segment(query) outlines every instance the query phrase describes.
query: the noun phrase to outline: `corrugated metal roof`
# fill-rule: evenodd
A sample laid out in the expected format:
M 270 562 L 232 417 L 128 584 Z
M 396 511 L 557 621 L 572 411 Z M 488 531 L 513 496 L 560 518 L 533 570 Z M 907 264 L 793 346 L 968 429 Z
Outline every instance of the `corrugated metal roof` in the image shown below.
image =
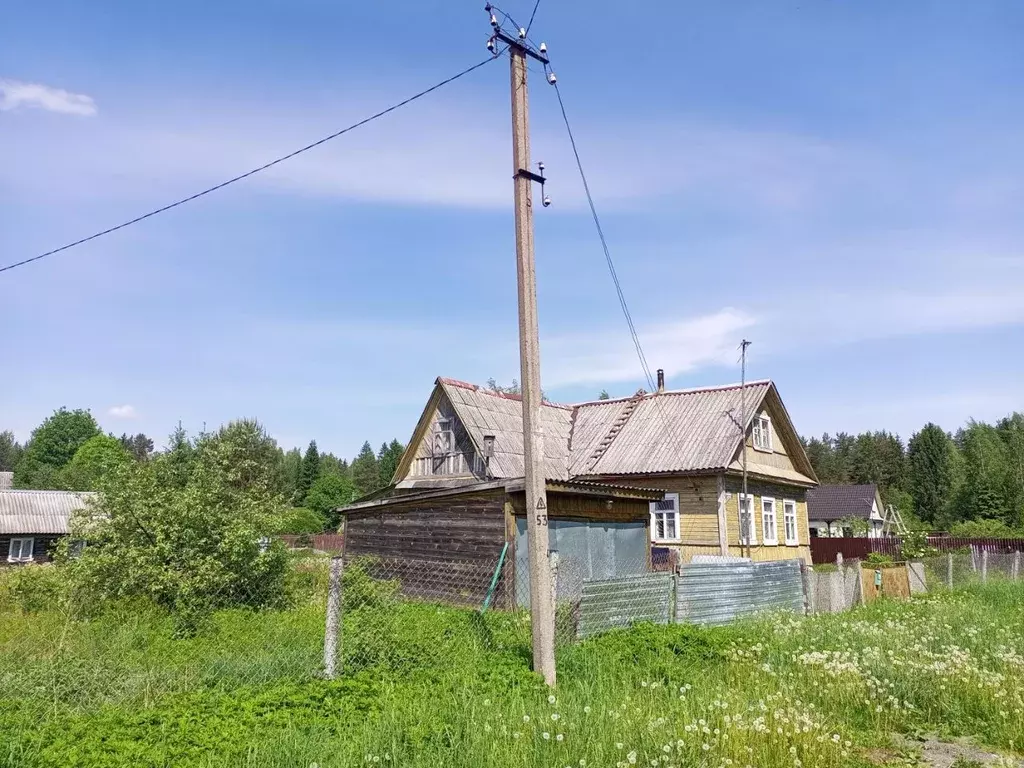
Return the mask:
M 87 500 L 96 494 L 60 491 L 38 490 L 2 490 L 0 494 L 0 534 L 65 534 L 69 532 L 68 525 L 72 513 L 85 508 Z
M 875 484 L 864 484 L 860 485 L 823 485 L 808 491 L 806 499 L 809 520 L 833 521 L 848 518 L 870 519 L 873 504 L 876 498 L 877 488 Z
M 438 379 L 440 384 L 454 407 L 463 425 L 478 447 L 482 447 L 484 435 L 493 435 L 495 439 L 494 453 L 488 465 L 489 473 L 496 478 L 516 478 L 525 475 L 524 446 L 522 431 L 522 404 L 519 397 L 497 393 L 480 387 L 449 379 Z M 541 423 L 544 433 L 545 476 L 554 479 L 568 480 L 568 448 L 572 414 L 572 408 L 545 403 L 541 410 Z
M 740 431 L 737 425 L 743 406 L 740 385 L 717 387 L 640 395 L 632 398 L 589 402 L 573 406 L 543 404 L 545 477 L 565 480 L 571 477 L 719 470 L 728 467 L 740 443 Z M 484 435 L 495 435 L 495 451 L 488 468 L 495 478 L 523 477 L 524 472 L 521 399 L 451 379 L 440 378 L 438 382 L 454 406 L 461 421 L 478 446 L 482 446 Z M 773 386 L 767 379 L 746 384 L 746 406 L 748 419 Z
M 720 469 L 729 465 L 740 442 L 740 431 L 737 425 L 743 408 L 741 387 L 733 386 L 645 395 L 636 405 L 633 412 L 598 461 L 586 474 L 598 475 L 696 471 Z M 748 415 L 758 407 L 772 385 L 768 380 L 746 384 L 746 407 Z M 611 410 L 603 409 L 603 421 L 609 430 L 612 426 Z M 594 408 L 596 404 L 584 404 L 578 407 L 582 413 Z M 571 466 L 576 467 L 578 463 L 574 455 Z
M 13 472 L 5 471 L 0 473 L 0 490 L 8 490 L 12 488 L 13 478 Z

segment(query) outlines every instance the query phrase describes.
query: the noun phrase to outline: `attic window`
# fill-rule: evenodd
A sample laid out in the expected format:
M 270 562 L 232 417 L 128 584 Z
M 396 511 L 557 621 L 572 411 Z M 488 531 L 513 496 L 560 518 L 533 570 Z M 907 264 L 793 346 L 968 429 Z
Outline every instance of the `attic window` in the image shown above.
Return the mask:
M 452 421 L 449 419 L 439 419 L 437 425 L 434 441 L 434 456 L 441 456 L 448 455 L 454 451 L 454 434 L 452 430 Z
M 757 416 L 753 419 L 752 432 L 752 440 L 753 446 L 756 450 L 769 451 L 773 451 L 771 424 L 770 419 L 765 413 Z

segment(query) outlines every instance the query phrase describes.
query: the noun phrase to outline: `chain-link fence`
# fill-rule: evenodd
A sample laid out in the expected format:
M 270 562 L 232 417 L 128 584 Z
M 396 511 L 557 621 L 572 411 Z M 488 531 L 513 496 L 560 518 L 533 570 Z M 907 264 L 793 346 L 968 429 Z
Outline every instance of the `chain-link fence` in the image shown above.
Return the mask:
M 933 592 L 960 588 L 976 584 L 1003 581 L 1016 581 L 1024 579 L 1024 552 L 1020 551 L 997 553 L 976 549 L 967 552 L 949 553 L 923 558 L 919 561 L 923 571 L 924 591 Z

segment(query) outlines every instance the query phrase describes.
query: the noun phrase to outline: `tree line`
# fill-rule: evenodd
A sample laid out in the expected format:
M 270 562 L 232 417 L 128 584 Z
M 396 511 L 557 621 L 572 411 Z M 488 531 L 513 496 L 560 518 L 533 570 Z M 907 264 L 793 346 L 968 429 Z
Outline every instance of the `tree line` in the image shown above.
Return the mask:
M 147 463 L 157 459 L 180 474 L 187 472 L 200 447 L 212 437 L 203 431 L 193 438 L 179 425 L 173 430 L 163 451 L 154 452 L 154 441 L 142 433 L 121 435 L 105 434 L 89 410 L 60 408 L 35 428 L 26 443 L 19 445 L 11 431 L 0 432 L 0 471 L 13 471 L 13 488 L 85 491 L 99 490 L 107 476 L 126 462 Z M 368 441 L 351 461 L 320 451 L 314 439 L 303 452 L 298 447 L 285 451 L 256 423 L 253 434 L 259 434 L 247 446 L 269 480 L 269 492 L 280 498 L 290 510 L 280 522 L 280 533 L 310 533 L 336 529 L 340 521 L 334 509 L 389 485 L 405 448 L 397 439 L 382 444 L 376 453 Z
M 993 424 L 972 420 L 952 434 L 933 423 L 926 424 L 904 444 L 899 436 L 885 431 L 866 432 L 856 435 L 841 433 L 803 440 L 805 450 L 822 484 L 877 483 L 884 503 L 893 505 L 921 527 L 968 536 L 1006 536 L 1024 533 L 1024 414 L 1015 412 Z

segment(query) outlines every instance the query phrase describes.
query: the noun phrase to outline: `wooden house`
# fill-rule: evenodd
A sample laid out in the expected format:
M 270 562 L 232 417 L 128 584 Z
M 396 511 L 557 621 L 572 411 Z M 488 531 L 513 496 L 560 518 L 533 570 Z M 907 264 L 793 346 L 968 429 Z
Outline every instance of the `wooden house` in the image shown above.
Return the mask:
M 69 533 L 69 522 L 72 514 L 85 508 L 88 499 L 95 494 L 45 490 L 0 490 L 0 566 L 49 562 L 54 544 Z
M 860 536 L 877 539 L 883 535 L 884 521 L 882 500 L 876 484 L 856 485 L 822 485 L 807 492 L 810 537 L 829 538 Z
M 658 392 L 568 406 L 545 403 L 541 414 L 544 442 L 544 469 L 548 484 L 551 549 L 586 566 L 583 577 L 617 576 L 650 559 L 650 544 L 671 548 L 682 563 L 697 555 L 747 557 L 757 560 L 810 559 L 805 492 L 817 481 L 776 388 L 771 382 L 666 392 L 660 370 Z M 507 544 L 513 563 L 526 564 L 525 523 L 523 504 L 524 453 L 520 398 L 452 379 L 438 379 L 389 488 L 346 508 L 346 553 L 424 559 L 461 555 L 492 563 Z M 747 497 L 742 499 L 743 439 L 746 443 Z

